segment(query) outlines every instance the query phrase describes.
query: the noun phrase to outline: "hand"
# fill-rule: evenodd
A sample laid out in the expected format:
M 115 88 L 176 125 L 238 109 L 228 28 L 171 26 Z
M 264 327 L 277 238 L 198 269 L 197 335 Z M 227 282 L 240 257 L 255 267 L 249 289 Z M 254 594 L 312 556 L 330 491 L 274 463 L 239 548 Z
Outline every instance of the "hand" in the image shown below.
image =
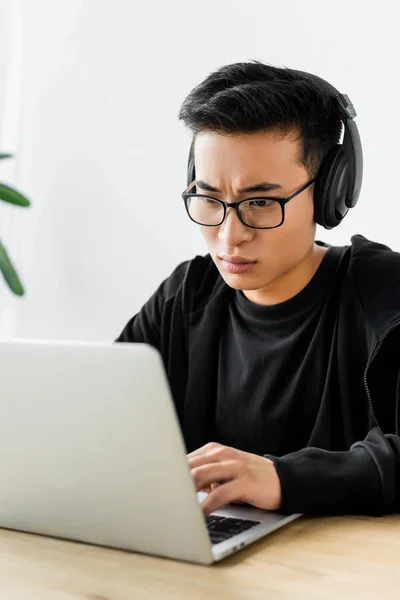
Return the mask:
M 265 510 L 278 510 L 282 503 L 280 481 L 275 469 L 274 463 L 270 459 L 212 442 L 187 455 L 188 462 L 194 479 L 197 491 L 208 491 L 208 495 L 201 505 L 205 516 L 218 509 L 223 505 L 232 502 L 247 503 Z

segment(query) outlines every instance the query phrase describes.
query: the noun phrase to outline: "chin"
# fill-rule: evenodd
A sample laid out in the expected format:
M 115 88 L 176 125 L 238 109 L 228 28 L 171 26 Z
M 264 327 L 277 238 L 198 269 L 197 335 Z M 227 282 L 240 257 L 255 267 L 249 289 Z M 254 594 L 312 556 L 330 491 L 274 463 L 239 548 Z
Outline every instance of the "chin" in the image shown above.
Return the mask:
M 224 280 L 227 285 L 233 289 L 238 290 L 257 290 L 265 286 L 265 282 L 263 283 L 257 282 L 254 276 L 239 274 L 233 274 L 222 272 L 220 269 L 220 274 Z

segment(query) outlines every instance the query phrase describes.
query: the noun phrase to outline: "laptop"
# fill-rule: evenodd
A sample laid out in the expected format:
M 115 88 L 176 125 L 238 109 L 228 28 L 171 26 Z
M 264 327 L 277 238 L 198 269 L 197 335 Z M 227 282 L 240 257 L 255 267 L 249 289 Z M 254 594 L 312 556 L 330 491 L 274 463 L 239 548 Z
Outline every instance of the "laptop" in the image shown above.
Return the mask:
M 200 505 L 205 494 L 197 494 L 186 458 L 186 452 L 161 357 L 157 350 L 145 344 L 121 344 L 15 340 L 0 342 L 0 457 L 0 527 L 209 565 L 218 561 L 290 522 L 301 515 L 284 515 L 241 505 L 226 505 L 205 520 Z

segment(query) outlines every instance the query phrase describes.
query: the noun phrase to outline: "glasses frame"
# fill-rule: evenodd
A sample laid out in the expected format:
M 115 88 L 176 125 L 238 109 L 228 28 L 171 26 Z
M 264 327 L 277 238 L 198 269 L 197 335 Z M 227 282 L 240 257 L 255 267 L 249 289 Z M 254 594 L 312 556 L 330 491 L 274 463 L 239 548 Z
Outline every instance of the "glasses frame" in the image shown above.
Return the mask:
M 227 202 L 206 194 L 194 194 L 189 192 L 196 185 L 196 179 L 191 183 L 181 195 L 188 215 L 192 222 L 205 227 L 218 227 L 224 223 L 227 215 L 228 208 L 233 208 L 236 212 L 240 221 L 247 227 L 258 229 L 273 229 L 279 227 L 284 223 L 285 217 L 285 205 L 291 200 L 297 196 L 310 186 L 316 181 L 316 178 L 310 180 L 289 196 L 285 198 L 266 196 L 260 196 L 247 198 L 238 202 L 230 203 Z M 278 202 L 281 208 L 282 218 L 281 222 L 277 225 L 270 227 L 258 227 L 247 224 L 242 217 L 240 211 L 240 205 L 247 201 L 272 200 Z M 192 218 L 189 212 L 188 201 L 194 197 L 205 198 L 216 201 L 223 207 L 224 211 L 222 220 L 219 223 L 210 225 L 200 223 Z

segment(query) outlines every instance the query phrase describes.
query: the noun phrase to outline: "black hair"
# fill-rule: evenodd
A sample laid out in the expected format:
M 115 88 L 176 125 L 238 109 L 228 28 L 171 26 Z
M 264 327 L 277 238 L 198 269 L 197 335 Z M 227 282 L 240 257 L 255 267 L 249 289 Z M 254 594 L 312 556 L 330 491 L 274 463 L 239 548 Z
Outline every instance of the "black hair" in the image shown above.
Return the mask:
M 288 68 L 279 68 L 256 61 L 236 63 L 224 66 L 215 71 L 191 91 L 182 104 L 178 117 L 193 133 L 192 151 L 196 135 L 201 132 L 212 132 L 230 135 L 263 131 L 276 130 L 284 134 L 297 130 L 302 141 L 303 153 L 301 160 L 311 176 L 315 177 L 322 160 L 331 147 L 340 141 L 342 126 L 341 119 L 333 107 L 329 94 L 324 90 L 306 73 L 295 71 Z

